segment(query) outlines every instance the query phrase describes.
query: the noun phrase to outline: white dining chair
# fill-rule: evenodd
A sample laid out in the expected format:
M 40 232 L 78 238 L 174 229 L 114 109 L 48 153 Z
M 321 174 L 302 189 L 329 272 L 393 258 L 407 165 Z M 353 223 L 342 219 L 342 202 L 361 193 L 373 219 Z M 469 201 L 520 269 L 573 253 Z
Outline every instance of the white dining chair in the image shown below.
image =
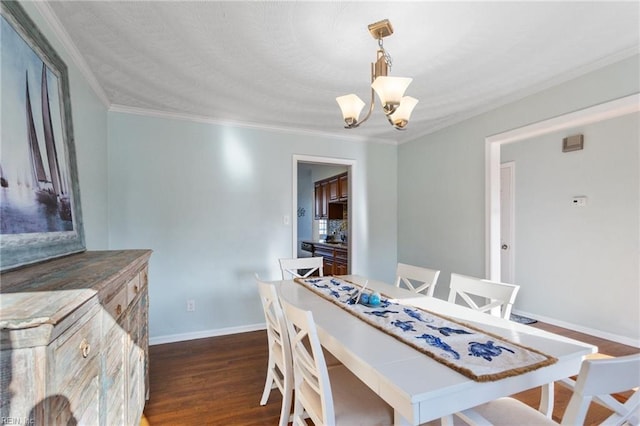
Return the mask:
M 488 312 L 506 319 L 510 318 L 511 311 L 520 287 L 517 285 L 504 283 L 453 273 L 451 273 L 450 290 L 448 301 L 455 304 L 458 296 L 470 307 L 475 310 L 483 312 Z M 486 304 L 482 305 L 478 305 L 472 296 L 476 296 L 485 299 Z
M 575 388 L 577 376 L 573 376 L 555 382 L 563 387 L 567 388 L 573 392 Z M 594 354 L 589 354 L 585 356 L 585 360 L 602 359 L 609 359 L 613 358 L 612 356 L 600 353 L 592 353 Z M 597 400 L 594 402 L 598 402 Z
M 318 271 L 319 276 L 323 276 L 323 257 L 304 257 L 302 258 L 285 258 L 279 259 L 280 266 L 283 280 L 298 278 L 306 278 L 310 276 L 315 272 Z
M 395 284 L 398 288 L 402 285 L 408 289 L 416 293 L 422 293 L 428 296 L 433 296 L 438 277 L 439 277 L 440 271 L 423 267 L 411 265 L 403 263 L 397 263 L 396 280 Z
M 292 403 L 293 385 L 293 363 L 287 326 L 275 286 L 262 281 L 256 276 L 256 280 L 264 312 L 268 341 L 268 363 L 266 379 L 260 405 L 266 405 L 272 389 L 277 387 L 282 394 L 282 403 L 280 415 L 279 426 L 286 426 L 289 421 Z
M 309 417 L 315 425 L 346 425 L 393 425 L 393 409 L 354 375 L 343 365 L 327 367 L 311 311 L 303 310 L 281 300 L 288 326 L 294 370 L 294 403 L 293 426 L 307 426 L 305 416 Z
M 583 425 L 591 402 L 595 400 L 613 412 L 601 425 L 638 425 L 640 421 L 640 393 L 637 389 L 640 385 L 640 353 L 628 356 L 606 359 L 587 359 L 583 362 L 575 385 L 573 394 L 562 418 L 562 425 Z M 492 425 L 513 425 L 515 419 L 519 425 L 556 425 L 556 423 L 528 405 L 513 398 L 505 397 L 463 412 L 455 414 L 469 424 L 486 424 L 487 420 Z M 627 391 L 632 391 L 626 402 L 621 402 L 611 395 Z

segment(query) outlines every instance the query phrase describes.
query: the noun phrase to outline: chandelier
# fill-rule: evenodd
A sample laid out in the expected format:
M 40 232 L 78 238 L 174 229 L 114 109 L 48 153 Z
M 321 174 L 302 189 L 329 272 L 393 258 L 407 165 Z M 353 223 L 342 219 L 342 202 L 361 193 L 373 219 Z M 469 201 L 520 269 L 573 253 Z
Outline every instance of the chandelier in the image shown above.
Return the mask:
M 369 118 L 374 108 L 375 100 L 375 94 L 377 94 L 382 105 L 383 111 L 391 125 L 400 130 L 404 130 L 412 112 L 418 102 L 415 98 L 403 95 L 413 78 L 397 77 L 392 77 L 388 75 L 392 62 L 391 56 L 385 50 L 383 46 L 383 38 L 393 34 L 393 29 L 389 20 L 385 19 L 368 26 L 369 31 L 374 38 L 378 40 L 378 46 L 376 62 L 371 64 L 371 99 L 367 115 L 359 122 L 359 116 L 366 103 L 353 93 L 335 98 L 341 109 L 345 124 L 345 128 L 350 129 L 358 127 Z

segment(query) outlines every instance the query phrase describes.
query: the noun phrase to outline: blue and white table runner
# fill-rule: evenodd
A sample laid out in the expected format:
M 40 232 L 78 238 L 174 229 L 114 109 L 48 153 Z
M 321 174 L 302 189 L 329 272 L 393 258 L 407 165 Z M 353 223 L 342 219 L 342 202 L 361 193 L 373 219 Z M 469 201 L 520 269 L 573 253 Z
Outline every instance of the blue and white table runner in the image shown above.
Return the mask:
M 355 291 L 360 290 L 361 286 L 343 279 L 330 277 L 312 277 L 295 281 L 328 300 L 362 320 L 468 377 L 478 382 L 493 381 L 528 372 L 553 363 L 557 360 L 534 349 L 525 347 L 471 326 L 419 308 L 399 303 L 382 295 L 380 305 L 373 307 L 360 304 L 354 304 L 352 298 Z

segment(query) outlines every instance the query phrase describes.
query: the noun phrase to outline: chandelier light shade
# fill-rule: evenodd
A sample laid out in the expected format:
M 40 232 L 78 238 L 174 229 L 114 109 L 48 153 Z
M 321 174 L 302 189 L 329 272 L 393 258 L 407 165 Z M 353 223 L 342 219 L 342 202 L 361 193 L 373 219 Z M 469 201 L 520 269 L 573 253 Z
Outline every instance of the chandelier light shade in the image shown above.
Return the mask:
M 364 118 L 360 121 L 360 113 L 366 104 L 355 94 L 340 96 L 336 98 L 341 110 L 345 124 L 345 128 L 351 129 L 357 127 L 369 118 L 374 108 L 376 93 L 380 100 L 384 113 L 392 126 L 399 130 L 404 130 L 408 122 L 412 112 L 419 100 L 403 95 L 413 78 L 387 76 L 392 64 L 392 59 L 383 46 L 383 38 L 393 34 L 393 29 L 388 19 L 368 25 L 369 32 L 378 42 L 379 47 L 377 54 L 376 62 L 371 64 L 371 99 L 369 105 L 369 110 Z
M 386 114 L 392 114 L 400 104 L 405 91 L 411 82 L 413 78 L 381 76 L 375 79 L 371 86 L 379 97 L 383 108 Z
M 395 128 L 400 129 L 404 129 L 408 122 L 412 112 L 415 107 L 419 101 L 415 98 L 408 96 L 403 97 L 399 107 L 389 116 L 389 121 L 393 124 Z
M 365 104 L 356 94 L 350 94 L 346 95 L 335 98 L 341 109 L 345 123 L 347 123 L 347 126 L 357 123 L 361 112 Z

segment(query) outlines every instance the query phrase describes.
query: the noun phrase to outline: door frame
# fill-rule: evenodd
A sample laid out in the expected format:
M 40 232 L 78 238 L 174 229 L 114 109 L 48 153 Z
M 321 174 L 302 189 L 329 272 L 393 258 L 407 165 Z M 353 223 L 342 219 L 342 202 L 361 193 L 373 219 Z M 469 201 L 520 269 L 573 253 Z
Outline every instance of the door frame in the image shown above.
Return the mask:
M 509 235 L 508 248 L 508 257 L 509 271 L 512 273 L 510 277 L 501 277 L 501 281 L 514 284 L 515 278 L 515 198 L 515 161 L 509 161 L 507 162 L 501 163 L 501 174 L 504 169 L 508 173 L 509 181 L 509 188 L 507 212 L 510 217 L 509 227 L 508 231 Z M 501 198 L 501 215 L 502 211 L 502 196 Z M 501 237 L 501 246 L 504 242 Z M 501 226 L 502 224 L 502 217 L 501 219 Z M 502 267 L 501 269 L 501 276 L 502 274 Z
M 502 144 L 510 143 L 533 138 L 546 134 L 598 122 L 633 113 L 640 112 L 640 93 L 631 95 L 542 121 L 490 136 L 485 138 L 485 214 L 486 220 L 485 229 L 485 276 L 491 280 L 500 281 L 501 277 L 500 256 L 500 148 Z
M 357 161 L 352 159 L 306 155 L 294 154 L 292 157 L 292 202 L 291 219 L 292 233 L 292 257 L 297 257 L 297 250 L 298 238 L 297 234 L 298 222 L 297 212 L 298 196 L 298 163 L 306 163 L 332 165 L 340 165 L 347 166 L 348 170 L 348 191 L 349 203 L 348 226 L 349 230 L 348 239 L 349 248 L 348 252 L 350 273 L 355 274 L 357 270 L 356 257 L 359 233 L 355 223 L 362 223 L 362 221 L 355 221 L 359 214 L 358 203 L 358 187 L 357 183 L 359 179 L 357 171 Z

